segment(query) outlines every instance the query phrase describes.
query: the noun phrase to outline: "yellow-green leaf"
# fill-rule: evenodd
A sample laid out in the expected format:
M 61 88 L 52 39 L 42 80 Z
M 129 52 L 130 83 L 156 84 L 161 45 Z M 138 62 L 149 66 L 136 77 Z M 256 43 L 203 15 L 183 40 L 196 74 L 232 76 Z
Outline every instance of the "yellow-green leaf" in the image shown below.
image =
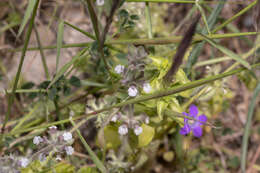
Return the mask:
M 143 147 L 149 144 L 152 140 L 154 136 L 155 132 L 154 128 L 145 124 L 142 124 L 143 131 L 138 137 L 138 147 Z
M 94 167 L 84 167 L 80 168 L 77 172 L 78 173 L 100 173 L 96 170 L 98 169 Z
M 111 125 L 109 125 L 105 127 L 104 130 L 104 136 L 107 149 L 108 148 L 112 148 L 114 149 L 118 147 L 121 143 L 121 141 L 116 127 Z
M 168 103 L 167 103 L 163 100 L 158 100 L 157 103 L 157 111 L 158 115 L 161 120 L 163 119 L 163 112 L 168 105 Z

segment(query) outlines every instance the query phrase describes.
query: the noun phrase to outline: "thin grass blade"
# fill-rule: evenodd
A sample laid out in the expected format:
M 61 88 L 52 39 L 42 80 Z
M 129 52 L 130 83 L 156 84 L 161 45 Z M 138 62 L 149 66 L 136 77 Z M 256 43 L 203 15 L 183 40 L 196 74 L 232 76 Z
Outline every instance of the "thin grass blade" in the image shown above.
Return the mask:
M 78 136 L 83 144 L 85 148 L 89 154 L 91 158 L 97 167 L 102 173 L 106 173 L 107 172 L 105 166 L 103 164 L 92 149 L 90 147 L 83 137 L 78 129 L 76 129 L 76 132 Z M 76 125 L 72 119 L 70 121 L 73 126 L 75 127 Z
M 27 6 L 25 14 L 20 27 L 18 33 L 17 37 L 19 37 L 23 31 L 25 27 L 25 26 L 29 20 L 33 11 L 34 8 L 37 3 L 37 0 L 29 0 L 28 6 Z
M 216 43 L 212 40 L 208 38 L 205 36 L 201 35 L 205 40 L 206 41 L 214 47 L 216 48 L 223 53 L 233 59 L 238 62 L 242 65 L 248 69 L 252 69 L 251 68 L 250 64 L 237 54 L 232 51 L 228 49 L 223 46 L 220 45 Z
M 254 91 L 252 99 L 250 103 L 249 108 L 247 120 L 244 131 L 243 139 L 242 144 L 242 150 L 241 163 L 241 167 L 242 173 L 245 173 L 246 171 L 246 165 L 247 155 L 248 141 L 250 130 L 252 119 L 254 111 L 254 110 L 256 103 L 257 97 L 259 97 L 260 91 L 260 81 Z
M 197 61 L 197 60 L 202 49 L 205 43 L 206 42 L 200 42 L 202 43 L 198 43 L 193 49 L 191 53 L 188 58 L 188 60 L 185 71 L 186 71 L 188 75 L 190 74 L 192 67 Z M 212 29 L 217 21 L 217 19 L 224 6 L 226 2 L 226 0 L 219 0 L 217 5 L 212 12 L 207 21 L 209 29 L 212 30 Z M 205 27 L 202 31 L 202 34 L 206 34 L 207 33 L 207 29 Z
M 64 22 L 62 19 L 59 23 L 58 30 L 57 45 L 57 49 L 56 64 L 56 73 L 58 70 L 59 62 L 61 49 L 62 47 L 63 36 L 64 30 Z
M 15 97 L 15 92 L 17 88 L 21 72 L 27 49 L 31 35 L 34 23 L 34 20 L 36 15 L 37 9 L 39 2 L 39 0 L 35 0 L 36 2 L 36 4 L 34 6 L 31 19 L 30 20 L 28 30 L 25 37 L 24 45 L 22 51 L 21 57 L 18 68 L 15 78 L 15 81 L 13 86 L 11 95 L 8 98 L 8 103 L 7 112 L 5 116 L 4 122 L 2 128 L 2 132 L 4 132 L 6 123 L 8 122 L 10 114 L 11 114 L 11 107 L 13 104 Z M 0 144 L 2 141 L 2 137 L 1 135 Z

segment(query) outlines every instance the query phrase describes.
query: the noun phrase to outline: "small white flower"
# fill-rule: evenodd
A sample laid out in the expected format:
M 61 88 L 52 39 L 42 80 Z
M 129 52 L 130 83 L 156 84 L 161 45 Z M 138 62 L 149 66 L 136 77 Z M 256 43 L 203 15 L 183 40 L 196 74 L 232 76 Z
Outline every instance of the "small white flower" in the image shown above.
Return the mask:
M 134 129 L 134 133 L 138 136 L 139 135 L 143 132 L 143 128 L 140 126 L 136 126 Z
M 69 132 L 65 132 L 64 134 L 63 132 L 63 136 L 62 134 L 64 141 L 68 141 L 72 139 L 72 134 Z
M 124 124 L 124 125 L 119 126 L 118 131 L 119 134 L 122 135 L 126 135 L 128 133 L 128 129 L 127 125 Z
M 122 65 L 117 65 L 114 70 L 115 70 L 116 73 L 119 74 L 123 73 L 124 70 L 124 66 Z
M 70 113 L 70 117 L 73 117 L 75 114 L 73 110 L 71 110 Z
M 41 153 L 40 153 L 38 157 L 38 158 L 40 162 L 44 162 L 46 159 L 46 158 L 45 154 Z
M 150 120 L 148 116 L 145 118 L 145 123 L 148 124 L 149 124 Z
M 114 115 L 111 119 L 112 122 L 116 122 L 118 118 L 116 114 L 115 117 Z
M 105 5 L 104 4 L 104 0 L 96 0 L 96 4 L 99 6 Z
M 43 138 L 39 136 L 35 136 L 33 140 L 33 143 L 36 145 L 41 144 L 39 143 L 43 142 Z
M 25 168 L 26 167 L 28 166 L 30 162 L 28 158 L 24 158 L 24 157 L 20 159 L 20 163 L 21 167 Z
M 57 128 L 57 126 L 50 126 L 49 129 L 52 130 L 56 130 Z
M 57 161 L 61 161 L 62 159 L 60 155 L 57 155 L 55 160 Z M 72 147 L 73 151 L 75 150 L 73 149 Z M 66 148 L 64 149 L 66 150 Z M 68 151 L 66 151 L 66 152 L 67 152 Z
M 65 152 L 66 150 L 67 155 L 72 155 L 74 152 L 74 148 L 70 146 L 66 146 L 68 147 L 65 147 Z
M 143 85 L 143 89 L 145 93 L 147 93 L 151 92 L 151 88 L 152 89 L 149 83 L 144 83 Z
M 138 91 L 136 87 L 134 86 L 130 86 L 128 90 L 128 95 L 132 97 L 135 97 L 138 93 Z

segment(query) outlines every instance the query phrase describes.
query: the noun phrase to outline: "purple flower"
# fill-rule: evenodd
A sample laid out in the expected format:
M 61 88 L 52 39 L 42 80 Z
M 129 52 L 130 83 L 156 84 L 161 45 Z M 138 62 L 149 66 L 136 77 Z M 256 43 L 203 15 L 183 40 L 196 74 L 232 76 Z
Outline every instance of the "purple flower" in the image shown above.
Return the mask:
M 183 112 L 183 115 L 188 116 L 195 119 L 196 120 L 192 120 L 190 119 L 184 118 L 184 127 L 180 129 L 180 134 L 185 135 L 191 132 L 192 131 L 194 136 L 197 137 L 201 137 L 202 135 L 202 130 L 201 125 L 205 124 L 207 120 L 207 117 L 204 115 L 197 116 L 198 114 L 198 110 L 196 106 L 195 105 L 191 105 L 189 108 L 189 114 L 185 112 Z M 199 121 L 194 121 L 197 120 Z

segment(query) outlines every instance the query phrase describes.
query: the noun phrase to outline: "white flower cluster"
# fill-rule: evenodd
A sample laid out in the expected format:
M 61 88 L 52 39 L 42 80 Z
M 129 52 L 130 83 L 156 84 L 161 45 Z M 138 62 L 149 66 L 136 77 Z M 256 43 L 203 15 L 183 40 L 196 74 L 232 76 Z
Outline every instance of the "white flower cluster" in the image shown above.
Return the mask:
M 128 94 L 130 97 L 134 97 L 137 96 L 138 92 L 137 88 L 134 86 L 130 86 L 128 90 Z
M 35 145 L 39 145 L 42 141 L 43 143 L 43 138 L 39 136 L 35 136 L 33 140 L 33 142 Z
M 63 140 L 68 142 L 69 141 L 73 139 L 72 136 L 73 135 L 69 132 L 67 132 L 63 133 L 62 137 L 63 135 Z
M 72 155 L 74 152 L 74 148 L 70 146 L 66 146 L 65 149 L 65 150 L 67 154 L 68 155 Z
M 97 6 L 101 6 L 104 5 L 104 1 L 106 0 L 96 0 L 96 4 Z
M 20 166 L 24 168 L 28 166 L 30 162 L 31 161 L 27 158 L 24 157 L 20 159 Z
M 150 93 L 152 89 L 150 84 L 148 83 L 144 83 L 143 86 L 143 91 L 146 93 Z
M 122 65 L 117 65 L 114 70 L 116 70 L 114 71 L 118 74 L 120 74 L 124 72 L 124 68 L 126 68 Z
M 118 132 L 120 135 L 126 135 L 128 132 L 128 126 L 125 124 L 124 124 L 120 126 L 119 125 Z M 143 128 L 141 126 L 137 125 L 134 127 L 134 131 L 135 135 L 139 136 L 143 131 Z

